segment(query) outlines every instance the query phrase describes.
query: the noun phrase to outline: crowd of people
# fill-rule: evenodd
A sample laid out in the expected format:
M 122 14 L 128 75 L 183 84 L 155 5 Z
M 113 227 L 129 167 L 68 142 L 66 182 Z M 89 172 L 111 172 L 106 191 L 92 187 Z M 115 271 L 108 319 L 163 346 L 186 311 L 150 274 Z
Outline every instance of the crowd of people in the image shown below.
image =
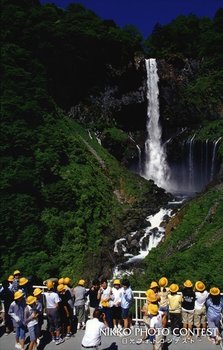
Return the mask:
M 15 346 L 17 349 L 24 350 L 24 346 L 27 332 L 28 331 L 30 340 L 28 349 L 33 350 L 38 346 L 42 335 L 42 328 L 45 312 L 47 319 L 47 328 L 51 336 L 52 341 L 57 345 L 62 343 L 73 335 L 76 330 L 85 330 L 87 319 L 98 320 L 100 328 L 102 324 L 106 327 L 116 330 L 122 328 L 122 322 L 125 328 L 130 327 L 129 309 L 133 302 L 133 294 L 128 280 L 123 280 L 122 283 L 117 279 L 113 281 L 113 286 L 110 287 L 107 280 L 103 278 L 100 280 L 93 280 L 92 284 L 88 290 L 85 286 L 85 280 L 80 279 L 74 288 L 69 277 L 61 278 L 51 278 L 43 282 L 44 288 L 33 288 L 27 277 L 22 277 L 20 271 L 16 270 L 6 281 L 3 281 L 0 293 L 0 298 L 4 306 L 4 315 L 5 335 L 14 332 L 16 340 Z M 88 333 L 89 324 L 82 342 L 82 348 L 86 347 L 88 343 Z
M 39 344 L 42 334 L 42 329 L 45 313 L 47 318 L 47 329 L 51 336 L 51 341 L 58 345 L 71 338 L 75 331 L 86 330 L 81 343 L 82 348 L 95 349 L 100 345 L 102 329 L 111 329 L 113 335 L 121 335 L 120 331 L 133 328 L 130 311 L 134 301 L 133 293 L 129 281 L 116 279 L 109 285 L 107 279 L 93 280 L 91 286 L 86 288 L 85 279 L 80 279 L 74 287 L 70 278 L 51 278 L 43 282 L 46 288 L 34 288 L 26 277 L 22 276 L 18 269 L 1 284 L 0 297 L 4 307 L 4 313 L 5 335 L 14 332 L 16 340 L 15 347 L 20 350 L 24 350 L 26 336 L 29 332 L 29 350 L 35 349 Z M 205 284 L 201 281 L 197 281 L 194 286 L 190 280 L 185 281 L 181 290 L 177 284 L 173 283 L 169 286 L 167 277 L 161 277 L 158 282 L 152 281 L 149 288 L 145 293 L 146 299 L 142 309 L 144 325 L 148 331 L 137 343 L 139 345 L 144 342 L 151 342 L 155 350 L 161 350 L 166 336 L 162 330 L 166 330 L 169 324 L 174 339 L 182 335 L 192 342 L 193 329 L 196 329 L 196 336 L 199 341 L 203 335 L 208 335 L 208 339 L 214 344 L 218 344 L 221 340 L 220 328 L 223 306 L 223 300 L 219 287 L 213 287 L 207 292 Z
M 197 281 L 194 286 L 190 280 L 186 280 L 183 284 L 181 291 L 178 284 L 172 283 L 168 288 L 168 278 L 162 277 L 158 282 L 152 281 L 149 288 L 146 292 L 146 302 L 143 307 L 142 311 L 144 315 L 143 319 L 145 323 L 150 330 L 148 338 L 154 342 L 154 350 L 161 350 L 165 335 L 162 329 L 166 329 L 169 319 L 171 332 L 173 336 L 172 340 L 174 340 L 182 335 L 188 342 L 193 342 L 194 328 L 196 332 L 197 341 L 201 341 L 202 336 L 207 335 L 209 341 L 216 345 L 221 342 L 220 328 L 220 324 L 222 316 L 223 306 L 223 300 L 219 287 L 211 287 L 208 293 L 205 284 L 201 281 Z M 146 338 L 139 340 L 139 344 L 143 342 Z

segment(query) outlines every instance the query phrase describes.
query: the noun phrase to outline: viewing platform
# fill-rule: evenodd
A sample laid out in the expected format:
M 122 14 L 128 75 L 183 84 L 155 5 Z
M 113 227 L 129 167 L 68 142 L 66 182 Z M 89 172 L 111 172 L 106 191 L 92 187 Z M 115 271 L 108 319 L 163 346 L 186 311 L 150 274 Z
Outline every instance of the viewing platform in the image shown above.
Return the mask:
M 129 336 L 121 335 L 123 336 L 118 336 L 102 335 L 102 343 L 98 350 L 137 350 L 135 349 L 144 350 L 152 350 L 152 344 L 146 343 L 138 345 L 136 344 L 137 340 L 141 338 L 139 335 L 141 330 L 145 327 L 134 326 Z M 200 350 L 223 349 L 222 345 L 214 345 L 209 341 L 207 336 L 201 337 L 201 341 L 197 340 L 196 336 L 192 337 L 193 343 L 186 341 L 182 336 L 174 340 L 170 343 L 164 343 L 164 350 Z M 52 342 L 49 335 L 45 330 L 43 336 L 37 349 L 40 350 L 53 350 L 57 349 L 66 350 L 85 350 L 81 346 L 81 342 L 84 334 L 84 330 L 79 330 L 69 339 L 58 345 Z M 1 332 L 0 337 L 0 350 L 11 350 L 15 349 L 15 335 L 12 333 L 7 336 Z M 25 349 L 28 349 L 28 343 L 29 339 L 27 334 L 26 345 Z M 170 334 L 166 339 L 171 339 L 172 337 Z

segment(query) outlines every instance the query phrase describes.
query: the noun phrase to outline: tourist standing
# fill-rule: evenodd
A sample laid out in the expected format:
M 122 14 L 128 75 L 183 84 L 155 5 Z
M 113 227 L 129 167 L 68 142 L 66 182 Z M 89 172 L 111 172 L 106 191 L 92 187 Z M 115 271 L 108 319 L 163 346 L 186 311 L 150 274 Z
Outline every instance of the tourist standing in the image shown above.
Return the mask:
M 177 293 L 179 290 L 179 286 L 176 284 L 171 284 L 169 288 L 170 291 L 170 295 L 168 295 L 169 306 L 169 310 L 171 329 L 172 333 L 174 336 L 180 336 L 181 320 L 182 300 L 182 295 L 177 294 Z
M 182 292 L 183 299 L 182 302 L 182 316 L 183 328 L 188 331 L 186 335 L 189 341 L 190 339 L 191 341 L 192 335 L 193 321 L 194 317 L 195 297 L 195 293 L 193 290 L 193 284 L 190 280 L 186 280 L 184 283 L 184 288 Z
M 99 299 L 97 298 L 99 289 L 100 288 L 100 284 L 99 280 L 96 279 L 92 281 L 92 285 L 89 289 L 86 295 L 87 296 L 89 296 L 89 301 L 90 315 L 90 319 L 93 319 L 93 316 L 94 310 L 98 308 L 99 306 Z
M 11 316 L 15 323 L 16 331 L 16 342 L 15 346 L 17 349 L 24 350 L 25 338 L 26 332 L 26 328 L 24 316 L 24 312 L 26 305 L 26 303 L 24 297 L 24 293 L 20 290 L 19 290 L 14 293 L 14 300 L 11 304 L 9 308 L 9 315 Z
M 48 281 L 47 282 L 47 291 L 43 293 L 45 297 L 46 301 L 46 312 L 49 324 L 49 329 L 52 337 L 52 341 L 57 345 L 58 345 L 64 341 L 60 336 L 60 324 L 59 313 L 58 311 L 60 299 L 58 295 L 54 290 L 54 283 L 50 280 Z
M 201 341 L 201 330 L 203 329 L 204 333 L 206 330 L 207 326 L 206 307 L 205 303 L 209 295 L 208 291 L 205 288 L 205 284 L 201 281 L 197 281 L 195 284 L 195 302 L 194 321 L 194 325 L 197 329 L 197 339 Z
M 124 321 L 124 328 L 130 328 L 131 323 L 130 314 L 130 308 L 133 302 L 133 293 L 128 280 L 123 280 L 122 283 L 121 303 L 122 313 L 122 317 Z
M 206 302 L 207 308 L 207 314 L 208 328 L 211 333 L 212 333 L 209 339 L 211 342 L 217 345 L 221 340 L 219 329 L 220 325 L 221 315 L 223 308 L 223 299 L 221 295 L 220 294 L 220 289 L 216 287 L 212 287 L 209 292 L 209 296 Z
M 73 290 L 73 294 L 75 298 L 74 306 L 75 306 L 76 315 L 78 323 L 77 324 L 77 330 L 83 329 L 85 328 L 85 318 L 86 320 L 85 313 L 85 308 L 86 294 L 87 292 L 84 286 L 85 284 L 85 280 L 81 279 L 80 279 L 77 285 Z

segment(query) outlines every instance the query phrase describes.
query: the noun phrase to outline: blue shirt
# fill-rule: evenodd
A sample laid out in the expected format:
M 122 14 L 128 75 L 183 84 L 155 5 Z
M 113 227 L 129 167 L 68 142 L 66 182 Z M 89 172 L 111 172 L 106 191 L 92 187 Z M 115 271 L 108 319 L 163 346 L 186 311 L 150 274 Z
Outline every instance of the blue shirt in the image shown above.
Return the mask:
M 129 307 L 131 306 L 133 299 L 133 293 L 131 288 L 130 287 L 126 289 L 122 288 L 121 297 L 121 307 L 125 309 L 131 308 Z
M 211 298 L 208 298 L 206 302 L 207 308 L 207 317 L 210 318 L 218 318 L 220 319 L 222 308 L 223 310 L 223 299 L 221 296 L 220 302 L 218 305 L 214 304 Z

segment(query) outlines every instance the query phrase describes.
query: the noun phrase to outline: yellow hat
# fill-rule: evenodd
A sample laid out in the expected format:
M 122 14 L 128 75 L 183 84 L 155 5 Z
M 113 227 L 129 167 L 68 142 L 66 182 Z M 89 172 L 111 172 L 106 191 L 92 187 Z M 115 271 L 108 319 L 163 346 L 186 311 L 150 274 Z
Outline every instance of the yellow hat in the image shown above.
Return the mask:
M 39 288 L 35 288 L 33 292 L 33 294 L 35 297 L 41 294 L 42 292 L 43 291 Z
M 31 305 L 35 302 L 37 301 L 35 300 L 37 300 L 35 296 L 28 296 L 26 300 L 26 304 Z
M 158 306 L 159 305 L 153 304 L 149 304 L 148 307 L 148 313 L 151 315 L 157 315 L 159 311 Z
M 85 280 L 81 279 L 80 279 L 78 283 L 78 285 L 84 286 L 83 285 L 85 284 Z
M 148 301 L 151 302 L 156 302 L 157 300 L 157 298 L 155 293 L 152 289 L 148 289 L 150 290 L 147 290 L 145 294 L 146 294 L 147 298 Z
M 58 281 L 59 286 L 60 284 L 64 284 L 64 278 L 60 278 Z
M 12 282 L 14 280 L 14 276 L 12 275 L 10 275 L 7 280 L 9 281 L 7 282 Z
M 59 284 L 57 287 L 57 291 L 60 292 L 64 291 L 66 288 L 67 287 L 62 284 Z
M 19 290 L 15 292 L 14 295 L 14 300 L 16 300 L 24 296 L 24 293 L 20 290 Z
M 209 293 L 214 296 L 216 296 L 220 295 L 220 289 L 216 287 L 213 287 L 211 288 Z
M 184 287 L 189 288 L 193 287 L 193 283 L 189 280 L 186 280 L 184 283 Z
M 163 278 L 160 278 L 159 282 L 159 286 L 162 287 L 166 287 L 168 284 L 168 279 L 165 277 L 161 277 Z
M 119 279 L 115 279 L 113 282 L 113 285 L 120 285 L 120 280 Z
M 62 284 L 69 285 L 71 283 L 71 279 L 69 277 L 65 277 L 64 279 L 64 283 Z
M 53 281 L 49 280 L 47 282 L 47 289 L 49 290 L 53 289 L 54 285 Z
M 22 286 L 24 286 L 27 282 L 28 284 L 28 279 L 24 277 L 23 277 L 19 279 L 19 285 Z
M 170 292 L 175 293 L 179 290 L 179 286 L 176 284 L 171 284 L 169 288 Z
M 195 283 L 195 287 L 197 291 L 202 292 L 205 290 L 205 285 L 202 281 L 198 281 Z
M 20 275 L 21 274 L 19 270 L 15 270 L 13 274 L 15 276 L 16 275 Z
M 150 289 L 151 288 L 159 287 L 158 283 L 154 281 L 152 281 L 150 285 Z

